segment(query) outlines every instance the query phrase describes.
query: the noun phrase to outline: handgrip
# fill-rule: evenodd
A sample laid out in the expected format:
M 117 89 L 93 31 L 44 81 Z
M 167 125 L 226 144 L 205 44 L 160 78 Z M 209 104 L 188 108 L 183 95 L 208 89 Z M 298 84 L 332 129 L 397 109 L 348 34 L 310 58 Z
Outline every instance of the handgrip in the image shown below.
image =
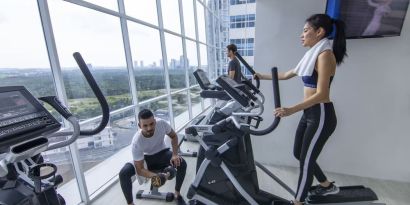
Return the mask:
M 280 97 L 279 88 L 278 75 L 278 71 L 277 67 L 273 67 L 271 71 L 272 73 L 272 82 L 273 90 L 274 102 L 275 108 L 281 107 Z M 271 125 L 267 128 L 263 130 L 250 130 L 250 134 L 257 135 L 265 135 L 273 131 L 278 125 L 280 121 L 280 117 L 275 117 L 275 118 Z
M 92 130 L 88 130 L 80 131 L 80 135 L 93 135 L 98 133 L 104 129 L 108 123 L 109 119 L 109 107 L 107 102 L 99 87 L 96 82 L 88 68 L 80 53 L 76 52 L 73 55 L 83 74 L 100 104 L 102 109 L 102 119 L 100 123 L 96 128 Z
M 252 75 L 255 75 L 256 73 L 254 69 L 246 62 L 238 52 L 235 52 L 235 54 L 239 60 L 247 69 Z M 258 89 L 260 86 L 260 81 L 259 77 L 255 76 L 256 86 Z
M 56 96 L 47 96 L 43 97 L 37 98 L 45 102 L 50 105 L 57 111 L 66 119 L 67 119 L 72 116 L 72 114 L 61 102 Z

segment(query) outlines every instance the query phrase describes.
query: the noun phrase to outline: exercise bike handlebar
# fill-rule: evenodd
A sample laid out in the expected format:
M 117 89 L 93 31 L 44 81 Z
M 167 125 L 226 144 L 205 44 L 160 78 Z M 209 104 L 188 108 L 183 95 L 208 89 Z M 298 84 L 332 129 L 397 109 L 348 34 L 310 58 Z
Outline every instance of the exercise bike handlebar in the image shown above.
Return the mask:
M 274 102 L 275 108 L 281 107 L 280 98 L 279 87 L 278 76 L 278 72 L 277 67 L 273 67 L 271 71 L 272 73 L 272 82 L 273 90 Z M 278 125 L 280 121 L 280 117 L 275 117 L 274 121 L 272 123 L 268 128 L 261 130 L 254 130 L 250 129 L 249 132 L 250 134 L 259 136 L 268 134 L 269 133 L 273 131 Z
M 235 52 L 235 54 L 236 56 L 252 75 L 255 75 L 256 73 L 254 69 L 248 64 L 238 52 Z M 260 80 L 256 75 L 255 79 L 256 83 L 256 86 L 259 90 L 260 84 Z

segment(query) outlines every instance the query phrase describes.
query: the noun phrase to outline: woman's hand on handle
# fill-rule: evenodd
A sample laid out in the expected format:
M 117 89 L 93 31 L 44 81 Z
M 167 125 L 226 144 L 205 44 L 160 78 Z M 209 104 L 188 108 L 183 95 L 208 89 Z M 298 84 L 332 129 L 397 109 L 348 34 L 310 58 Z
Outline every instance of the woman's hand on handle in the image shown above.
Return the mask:
M 284 117 L 289 116 L 295 113 L 297 111 L 293 108 L 279 107 L 274 110 L 274 113 L 275 117 Z

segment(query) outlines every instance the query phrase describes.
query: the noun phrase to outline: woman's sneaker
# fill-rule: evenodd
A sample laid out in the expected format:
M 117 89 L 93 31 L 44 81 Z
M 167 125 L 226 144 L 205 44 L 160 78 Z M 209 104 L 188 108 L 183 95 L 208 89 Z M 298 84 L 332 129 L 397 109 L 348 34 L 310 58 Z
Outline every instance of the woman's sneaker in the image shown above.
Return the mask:
M 316 186 L 311 190 L 309 191 L 309 195 L 313 195 L 324 196 L 332 194 L 336 194 L 339 193 L 340 189 L 333 183 L 335 182 L 331 182 L 329 186 L 327 187 L 322 187 L 320 184 Z

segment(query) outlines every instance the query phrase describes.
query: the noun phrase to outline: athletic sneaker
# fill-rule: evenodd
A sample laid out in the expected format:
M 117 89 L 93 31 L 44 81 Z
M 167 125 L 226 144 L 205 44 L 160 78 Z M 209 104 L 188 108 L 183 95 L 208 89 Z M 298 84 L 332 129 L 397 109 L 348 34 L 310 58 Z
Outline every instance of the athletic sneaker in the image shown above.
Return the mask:
M 322 187 L 320 184 L 314 187 L 309 191 L 309 195 L 315 195 L 324 196 L 332 194 L 336 194 L 339 193 L 340 189 L 333 183 L 335 182 L 331 182 L 329 186 L 327 187 Z

